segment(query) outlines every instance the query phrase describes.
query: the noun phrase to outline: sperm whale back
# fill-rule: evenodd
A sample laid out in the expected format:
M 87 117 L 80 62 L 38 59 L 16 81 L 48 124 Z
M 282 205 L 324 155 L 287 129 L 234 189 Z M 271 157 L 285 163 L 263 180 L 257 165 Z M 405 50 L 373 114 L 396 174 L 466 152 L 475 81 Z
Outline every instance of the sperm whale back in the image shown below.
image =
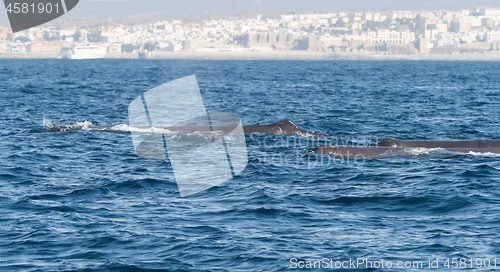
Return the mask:
M 393 147 L 403 147 L 414 148 L 418 147 L 433 148 L 500 148 L 500 141 L 496 140 L 479 140 L 457 141 L 406 141 L 391 139 L 385 139 L 378 144 L 378 146 Z
M 399 147 L 377 146 L 359 147 L 341 146 L 323 145 L 311 150 L 314 152 L 319 154 L 326 155 L 350 158 L 374 158 L 395 155 L 399 155 L 407 153 L 413 149 L 424 148 L 435 148 L 433 147 Z M 460 154 L 470 154 L 474 153 L 489 154 L 500 154 L 500 147 L 449 147 L 441 149 Z
M 295 124 L 288 120 L 283 120 L 276 123 L 268 125 L 257 125 L 243 126 L 244 133 L 259 133 L 283 135 L 296 135 L 312 137 L 328 137 L 327 135 L 319 134 L 298 128 Z M 85 129 L 103 131 L 116 131 L 113 126 L 91 126 L 78 123 L 75 125 L 52 125 L 44 127 L 46 132 L 63 132 L 81 130 Z M 174 126 L 172 127 L 166 127 L 156 128 L 154 129 L 166 130 L 173 132 L 211 131 L 221 131 L 227 133 L 234 132 L 234 127 L 229 127 L 215 126 L 211 127 L 207 126 Z M 134 129 L 142 129 L 147 130 L 152 128 L 150 127 L 128 127 L 129 130 Z

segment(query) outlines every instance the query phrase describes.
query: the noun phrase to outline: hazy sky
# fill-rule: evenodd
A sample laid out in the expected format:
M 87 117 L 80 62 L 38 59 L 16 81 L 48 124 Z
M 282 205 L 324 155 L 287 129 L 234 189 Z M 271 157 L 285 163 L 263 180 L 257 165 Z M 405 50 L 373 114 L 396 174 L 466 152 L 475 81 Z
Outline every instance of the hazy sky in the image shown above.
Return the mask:
M 175 1 L 171 0 L 80 0 L 79 4 L 71 12 L 59 19 L 69 19 L 91 17 L 119 17 L 131 15 L 151 13 L 159 13 L 163 16 L 169 17 L 195 15 L 201 15 L 207 12 L 211 14 L 232 14 L 235 6 L 237 13 L 252 11 L 270 13 L 281 13 L 313 11 L 328 11 L 342 9 L 356 11 L 383 11 L 399 9 L 406 10 L 463 9 L 476 8 L 482 6 L 500 6 L 500 1 L 496 0 L 381 0 L 374 1 L 370 0 L 255 0 L 179 0 Z M 7 15 L 3 11 L 0 15 L 0 21 L 7 21 Z

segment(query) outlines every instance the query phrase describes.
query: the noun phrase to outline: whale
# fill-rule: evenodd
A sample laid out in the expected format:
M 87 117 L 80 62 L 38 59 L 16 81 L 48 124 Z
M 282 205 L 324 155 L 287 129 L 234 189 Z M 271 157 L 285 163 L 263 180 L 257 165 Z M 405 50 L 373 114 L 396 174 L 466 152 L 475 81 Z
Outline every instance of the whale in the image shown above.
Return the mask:
M 265 134 L 288 135 L 294 135 L 310 137 L 330 137 L 330 136 L 313 132 L 298 128 L 295 124 L 288 120 L 284 120 L 268 125 L 255 125 L 243 126 L 243 133 L 248 134 Z M 157 129 L 167 130 L 173 132 L 182 132 L 205 131 L 221 131 L 225 133 L 239 133 L 238 130 L 234 130 L 235 126 L 172 126 L 170 127 L 158 127 Z M 73 125 L 51 125 L 44 128 L 45 132 L 62 132 L 82 130 L 85 129 L 103 131 L 113 131 L 114 126 L 95 126 Z M 131 129 L 142 129 L 146 130 L 152 127 L 138 126 L 136 127 L 128 127 Z
M 312 152 L 317 153 L 322 155 L 326 155 L 358 159 L 363 158 L 375 158 L 387 156 L 395 156 L 403 154 L 405 152 L 419 147 L 416 146 L 408 147 L 373 146 L 360 147 L 352 146 L 345 146 L 323 145 L 312 150 Z M 466 144 L 464 146 L 460 146 L 460 142 L 446 142 L 446 144 L 453 147 L 439 147 L 433 144 L 426 146 L 426 141 L 417 141 L 421 144 L 415 143 L 415 145 L 421 145 L 420 148 L 441 148 L 445 150 L 459 154 L 471 154 L 472 152 L 485 154 L 489 153 L 500 154 L 500 147 L 471 147 Z M 474 140 L 469 142 L 475 142 Z M 472 143 L 473 146 L 476 143 Z
M 448 141 L 417 141 L 397 140 L 389 138 L 384 140 L 377 144 L 377 146 L 392 147 L 399 147 L 416 148 L 420 147 L 431 148 L 493 148 L 500 148 L 500 140 L 484 140 Z
M 252 134 L 252 133 L 284 135 L 293 135 L 313 137 L 331 137 L 331 136 L 320 134 L 302 129 L 298 128 L 295 124 L 288 120 L 283 120 L 276 123 L 268 125 L 257 125 L 243 126 L 244 133 Z
M 483 153 L 493 153 L 500 154 L 500 140 L 469 140 L 447 141 L 417 141 L 399 140 L 388 138 L 372 146 L 365 146 L 361 147 L 351 146 L 322 145 L 312 150 L 314 152 L 319 154 L 337 156 L 352 158 L 373 158 L 382 156 L 399 154 L 411 148 L 439 148 L 461 154 L 468 154 L 472 152 Z

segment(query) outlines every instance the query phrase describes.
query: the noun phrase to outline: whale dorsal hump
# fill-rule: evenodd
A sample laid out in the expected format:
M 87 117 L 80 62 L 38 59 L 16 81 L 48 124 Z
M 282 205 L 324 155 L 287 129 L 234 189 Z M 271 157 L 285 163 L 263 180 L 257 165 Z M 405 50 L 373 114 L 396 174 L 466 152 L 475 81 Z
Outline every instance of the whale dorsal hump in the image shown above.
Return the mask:
M 278 126 L 282 128 L 288 128 L 292 127 L 293 128 L 297 128 L 297 126 L 295 124 L 288 120 L 283 120 L 278 122 L 272 125 L 274 126 Z
M 384 140 L 377 144 L 380 146 L 394 147 L 398 147 L 399 145 L 397 141 L 398 140 L 392 139 L 389 138 Z

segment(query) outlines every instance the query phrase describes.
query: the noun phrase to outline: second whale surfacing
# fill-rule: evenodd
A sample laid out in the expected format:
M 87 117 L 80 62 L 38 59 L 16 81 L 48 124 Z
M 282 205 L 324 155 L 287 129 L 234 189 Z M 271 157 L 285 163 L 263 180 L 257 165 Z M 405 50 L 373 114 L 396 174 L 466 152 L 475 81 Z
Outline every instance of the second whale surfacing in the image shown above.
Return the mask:
M 500 141 L 496 140 L 479 140 L 457 141 L 406 141 L 391 139 L 386 139 L 374 146 L 358 147 L 352 146 L 339 146 L 327 145 L 319 146 L 312 151 L 319 154 L 353 158 L 373 158 L 382 156 L 399 154 L 405 151 L 417 148 L 438 148 L 461 154 L 480 153 L 491 153 L 500 154 Z
M 494 148 L 500 148 L 500 140 L 477 140 L 455 141 L 408 141 L 391 139 L 387 139 L 380 142 L 378 146 L 396 147 L 419 148 L 417 147 L 434 148 Z

